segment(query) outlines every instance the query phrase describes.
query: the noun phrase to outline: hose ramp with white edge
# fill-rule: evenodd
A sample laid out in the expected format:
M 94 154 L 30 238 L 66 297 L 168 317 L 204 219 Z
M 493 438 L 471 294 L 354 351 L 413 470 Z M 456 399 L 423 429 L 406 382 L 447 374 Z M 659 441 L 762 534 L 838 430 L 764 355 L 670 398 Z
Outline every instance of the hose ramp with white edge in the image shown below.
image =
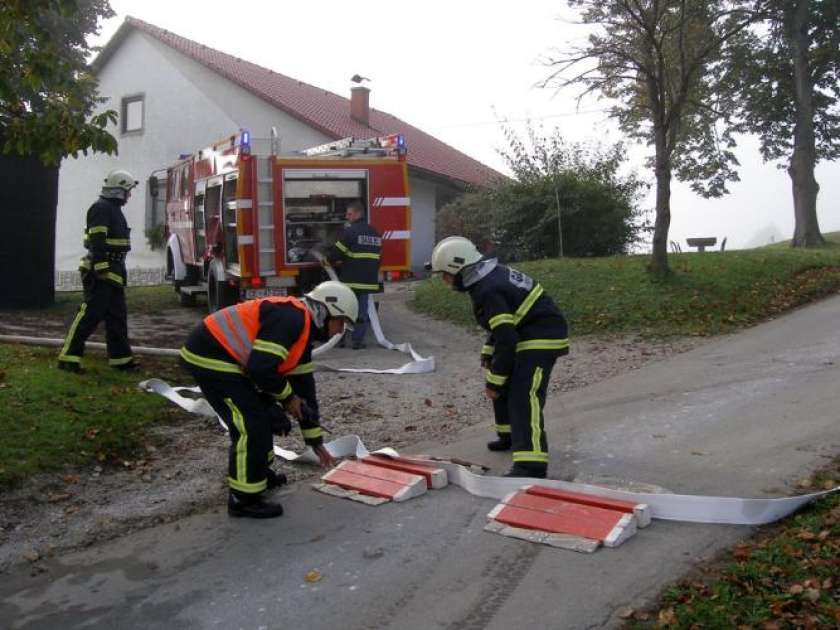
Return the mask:
M 783 518 L 819 497 L 840 490 L 840 486 L 833 489 L 811 494 L 771 499 L 702 496 L 659 493 L 642 493 L 617 490 L 594 485 L 547 479 L 506 478 L 474 474 L 464 466 L 443 460 L 434 459 L 435 465 L 446 470 L 449 483 L 459 486 L 472 495 L 500 500 L 528 483 L 537 483 L 541 486 L 572 492 L 578 492 L 649 505 L 652 517 L 667 520 L 704 523 L 752 525 L 767 524 Z M 189 412 L 216 418 L 215 413 L 203 399 L 194 399 L 181 395 L 183 391 L 195 392 L 198 388 L 172 387 L 160 379 L 150 379 L 139 384 L 143 390 L 160 394 Z M 325 447 L 335 458 L 350 457 L 360 458 L 372 454 L 357 435 L 348 435 L 326 443 Z M 319 459 L 309 447 L 299 454 L 274 445 L 274 454 L 292 463 L 319 464 Z M 384 448 L 373 453 L 397 457 L 398 453 L 394 449 Z M 403 456 L 407 460 L 426 464 L 430 460 Z

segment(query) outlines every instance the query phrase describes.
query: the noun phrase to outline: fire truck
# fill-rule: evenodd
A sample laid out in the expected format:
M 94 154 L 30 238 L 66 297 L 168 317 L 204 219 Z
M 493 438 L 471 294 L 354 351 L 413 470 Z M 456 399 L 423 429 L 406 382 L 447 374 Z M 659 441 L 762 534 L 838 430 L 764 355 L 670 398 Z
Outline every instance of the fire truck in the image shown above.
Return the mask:
M 166 270 L 183 305 L 195 305 L 196 295 L 205 294 L 211 312 L 242 300 L 271 295 L 298 295 L 326 277 L 318 259 L 338 238 L 343 227 L 346 204 L 355 199 L 362 200 L 367 210 L 367 220 L 383 236 L 380 271 L 391 280 L 409 272 L 411 213 L 404 137 L 397 134 L 368 139 L 347 138 L 290 154 L 276 153 L 277 139 L 273 131 L 265 151 L 256 150 L 267 142 L 252 141 L 249 131 L 241 131 L 193 154 L 183 156 L 165 170 L 165 204 Z

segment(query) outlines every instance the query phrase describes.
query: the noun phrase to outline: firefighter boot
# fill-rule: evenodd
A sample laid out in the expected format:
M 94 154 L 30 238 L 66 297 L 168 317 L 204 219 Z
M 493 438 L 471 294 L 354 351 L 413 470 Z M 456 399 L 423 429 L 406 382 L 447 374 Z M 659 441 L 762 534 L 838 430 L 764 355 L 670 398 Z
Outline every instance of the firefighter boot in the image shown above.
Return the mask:
M 513 464 L 512 468 L 503 477 L 535 478 L 542 479 L 546 478 L 547 472 L 547 465 L 536 463 L 524 463 L 518 462 Z
M 114 369 L 125 371 L 131 371 L 139 369 L 141 366 L 140 362 L 134 359 L 126 363 L 118 364 L 110 366 Z
M 497 439 L 487 443 L 488 450 L 493 451 L 505 451 L 510 450 L 512 445 L 511 438 L 511 434 L 498 434 Z
M 278 488 L 287 484 L 287 478 L 285 474 L 276 472 L 271 469 L 268 469 L 267 474 L 267 489 L 271 489 Z
M 274 503 L 266 502 L 259 493 L 255 494 L 244 493 L 231 490 L 229 494 L 228 507 L 228 514 L 233 517 L 246 517 L 263 519 L 282 516 L 283 512 L 282 506 L 278 503 Z
M 80 374 L 84 373 L 84 369 L 80 365 L 79 363 L 64 361 L 59 360 L 57 366 L 59 369 Z

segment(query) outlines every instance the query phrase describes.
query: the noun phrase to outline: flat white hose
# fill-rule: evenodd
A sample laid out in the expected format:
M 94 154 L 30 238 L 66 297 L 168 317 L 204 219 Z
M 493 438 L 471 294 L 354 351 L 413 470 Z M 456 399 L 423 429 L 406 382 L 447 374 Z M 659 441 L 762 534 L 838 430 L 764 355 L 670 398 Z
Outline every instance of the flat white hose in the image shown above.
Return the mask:
M 594 485 L 554 480 L 511 478 L 477 475 L 463 466 L 451 462 L 435 460 L 434 465 L 446 470 L 449 482 L 460 487 L 472 495 L 500 500 L 525 485 L 535 484 L 556 489 L 590 494 L 650 505 L 652 517 L 668 520 L 703 523 L 758 525 L 774 522 L 792 513 L 819 497 L 840 490 L 840 485 L 832 490 L 804 495 L 770 499 L 702 496 L 664 493 L 642 493 L 617 490 Z M 142 389 L 162 395 L 188 411 L 212 417 L 216 415 L 205 401 L 181 396 L 180 391 L 194 391 L 198 388 L 173 388 L 160 379 L 152 379 L 139 384 Z M 334 457 L 362 457 L 370 453 L 358 435 L 346 435 L 324 445 Z M 273 450 L 277 456 L 294 463 L 318 464 L 318 458 L 309 446 L 300 455 L 275 445 Z M 397 457 L 397 452 L 392 449 L 383 449 L 374 452 Z M 414 459 L 420 463 L 428 460 Z

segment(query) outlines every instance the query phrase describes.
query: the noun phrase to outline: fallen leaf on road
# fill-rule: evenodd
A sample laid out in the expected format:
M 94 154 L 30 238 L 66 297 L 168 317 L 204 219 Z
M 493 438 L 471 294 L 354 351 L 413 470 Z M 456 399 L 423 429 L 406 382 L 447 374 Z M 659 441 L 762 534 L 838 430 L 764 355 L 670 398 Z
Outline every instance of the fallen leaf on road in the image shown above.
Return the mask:
M 617 614 L 620 619 L 629 619 L 633 616 L 635 612 L 633 608 L 625 607 L 618 610 Z
M 40 559 L 40 554 L 36 551 L 32 549 L 28 549 L 23 552 L 22 557 L 26 560 L 30 562 L 35 562 Z
M 660 611 L 658 615 L 657 620 L 658 625 L 665 626 L 675 625 L 677 621 L 676 615 L 673 608 L 668 608 Z
M 305 581 L 309 583 L 314 583 L 320 581 L 322 578 L 322 574 L 318 570 L 314 569 L 307 573 L 304 577 Z
M 734 559 L 741 561 L 746 560 L 750 558 L 752 554 L 752 548 L 748 545 L 738 545 L 733 553 Z

